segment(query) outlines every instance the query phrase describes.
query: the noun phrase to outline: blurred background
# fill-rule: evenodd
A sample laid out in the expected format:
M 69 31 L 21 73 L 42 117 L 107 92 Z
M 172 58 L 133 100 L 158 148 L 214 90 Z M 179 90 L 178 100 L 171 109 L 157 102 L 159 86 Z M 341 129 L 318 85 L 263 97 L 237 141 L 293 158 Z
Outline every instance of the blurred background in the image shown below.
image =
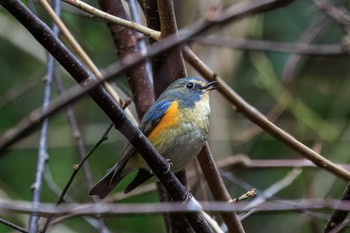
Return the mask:
M 344 164 L 349 162 L 350 76 L 350 58 L 348 54 L 350 43 L 350 2 L 345 0 L 331 1 L 321 6 L 322 0 L 298 0 L 287 6 L 261 14 L 250 16 L 226 26 L 205 36 L 197 37 L 188 43 L 200 59 L 224 79 L 239 95 L 283 129 L 309 147 L 314 149 L 333 162 Z M 339 199 L 347 183 L 326 171 L 310 166 L 294 151 L 262 130 L 237 111 L 216 91 L 212 93 L 212 110 L 210 135 L 208 141 L 231 196 L 236 197 L 255 187 L 258 191 L 258 197 L 265 197 L 270 200 L 322 198 Z M 0 7 L 0 135 L 13 127 L 33 110 L 41 107 L 43 100 L 43 81 L 46 68 L 47 53 L 18 21 L 4 9 Z M 74 143 L 74 137 L 64 111 L 49 119 L 48 142 L 48 160 L 45 167 L 42 202 L 55 203 L 73 170 L 73 166 L 81 161 Z M 32 201 L 31 186 L 35 180 L 39 135 L 38 130 L 13 146 L 0 157 L 0 199 Z M 90 17 L 69 5 L 62 3 L 62 18 L 75 37 L 99 68 L 103 70 L 118 60 L 109 30 L 105 23 Z M 315 210 L 309 212 L 295 211 L 255 213 L 245 218 L 242 222 L 246 232 L 321 232 L 332 211 L 328 210 Z M 88 96 L 72 105 L 87 150 L 91 149 L 101 137 L 111 122 L 108 118 Z M 89 160 L 92 179 L 96 182 L 117 160 L 127 140 L 117 131 L 112 130 L 107 141 L 102 144 Z M 162 215 L 110 216 L 104 218 L 111 232 L 166 232 Z M 182 1 L 174 0 L 179 29 L 189 26 L 205 15 L 209 7 L 217 3 L 212 1 Z M 128 176 L 114 192 L 113 198 L 125 203 L 158 202 L 158 195 L 152 182 L 127 196 L 119 193 L 134 176 Z M 71 218 L 51 226 L 49 232 L 98 232 L 95 221 L 85 218 Z M 79 172 L 68 192 L 68 202 L 90 202 L 83 173 Z M 213 200 L 204 180 L 194 178 L 195 166 L 190 166 L 188 175 L 193 195 L 200 200 Z M 0 211 L 0 217 L 25 227 L 28 222 L 28 215 L 5 213 Z M 132 96 L 124 75 L 113 78 L 124 99 Z M 50 18 L 36 1 L 25 2 L 42 20 L 51 25 Z M 66 89 L 77 84 L 59 65 L 59 74 Z M 224 11 L 237 1 L 223 0 L 220 5 Z M 9 228 L 0 224 L 0 232 L 14 232 Z M 188 65 L 188 74 L 196 76 L 200 75 Z M 58 97 L 55 85 L 51 97 Z M 97 2 L 88 0 L 89 4 L 98 7 Z M 271 186 L 277 184 L 277 190 L 271 191 Z M 287 179 L 287 183 L 277 183 Z

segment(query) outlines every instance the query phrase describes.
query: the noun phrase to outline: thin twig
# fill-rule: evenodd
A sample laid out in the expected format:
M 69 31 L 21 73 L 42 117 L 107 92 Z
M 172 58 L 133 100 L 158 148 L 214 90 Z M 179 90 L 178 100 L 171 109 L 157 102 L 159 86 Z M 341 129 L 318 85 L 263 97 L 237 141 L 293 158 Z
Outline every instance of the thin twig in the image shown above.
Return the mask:
M 101 138 L 89 152 L 85 156 L 80 162 L 80 163 L 73 166 L 73 172 L 63 190 L 56 204 L 57 206 L 61 204 L 65 201 L 65 196 L 72 183 L 79 171 L 83 165 L 93 153 L 104 141 L 108 140 L 108 135 L 113 126 L 113 122 L 107 129 Z M 47 219 L 41 232 L 46 232 L 51 221 L 54 216 L 52 215 L 47 218 Z
M 327 233 L 337 233 L 342 232 L 342 231 L 345 227 L 349 227 L 350 221 L 350 220 L 345 220 L 347 221 L 344 221 L 340 224 L 335 227 L 330 231 Z
M 230 212 L 234 211 L 241 212 L 249 211 L 252 207 L 247 208 L 251 201 L 244 201 L 231 203 L 223 202 L 202 202 L 198 203 L 203 207 L 185 205 L 181 202 L 155 203 L 135 203 L 131 204 L 119 203 L 106 203 L 64 204 L 57 206 L 51 203 L 42 203 L 36 208 L 32 208 L 31 202 L 14 200 L 8 200 L 0 199 L 0 209 L 17 213 L 28 214 L 35 212 L 37 214 L 44 217 L 53 214 L 59 216 L 68 216 L 70 217 L 90 215 L 113 215 L 117 216 L 124 215 L 155 214 L 159 214 L 167 212 L 174 213 L 178 213 L 182 212 L 187 213 L 193 213 L 201 211 L 201 210 L 215 212 Z M 262 203 L 257 207 L 253 207 L 256 211 L 261 212 L 301 210 L 314 210 L 335 209 L 350 210 L 350 201 L 341 201 L 333 199 L 294 199 L 292 200 L 284 199 L 282 200 L 278 200 L 266 201 Z
M 80 45 L 69 30 L 65 25 L 61 19 L 53 10 L 46 0 L 39 0 L 40 3 L 48 13 L 52 19 L 56 24 L 59 28 L 69 43 L 79 56 L 84 61 L 95 76 L 96 78 L 101 79 L 102 79 L 102 74 L 97 67 L 93 62 L 88 55 Z M 119 96 L 116 92 L 111 86 L 111 85 L 106 82 L 101 83 L 107 91 L 118 104 L 121 104 L 121 100 Z M 125 111 L 129 118 L 130 118 L 136 125 L 137 121 L 133 116 L 129 109 L 126 109 Z
M 332 4 L 326 0 L 313 0 L 314 3 L 318 9 L 324 12 L 329 16 L 338 22 L 343 27 L 347 34 L 350 34 L 350 12 L 344 7 L 337 7 Z
M 297 69 L 303 57 L 302 54 L 291 54 L 288 58 L 288 59 L 284 67 L 282 77 L 282 83 L 284 88 L 286 88 L 286 95 L 291 95 L 291 89 L 292 91 L 294 85 L 293 84 L 295 81 L 297 75 L 296 74 L 299 70 Z M 312 23 L 311 24 L 305 31 L 298 40 L 298 43 L 302 43 L 311 46 L 310 44 L 312 43 L 323 30 L 328 23 L 330 21 L 325 17 L 320 17 Z M 322 48 L 317 48 L 320 49 Z M 318 50 L 321 51 L 323 50 Z
M 49 189 L 52 192 L 58 197 L 62 194 L 62 190 L 55 182 L 53 178 L 49 166 L 45 171 L 44 177 Z M 100 232 L 104 232 L 106 227 L 102 226 L 100 222 L 104 220 L 101 218 L 90 217 L 86 216 L 87 217 L 83 217 L 83 220 L 90 225 L 96 229 L 102 231 Z M 75 200 L 67 194 L 65 196 L 65 202 L 68 203 L 76 203 L 77 201 Z M 57 222 L 57 218 L 55 218 L 55 219 L 51 221 L 49 226 L 51 227 Z M 41 227 L 40 233 L 43 232 L 43 227 Z M 47 224 L 45 222 L 43 225 Z
M 221 160 L 217 160 L 217 166 L 224 170 L 230 170 L 236 167 L 239 168 L 260 169 L 264 168 L 268 169 L 273 168 L 291 168 L 295 167 L 302 168 L 319 168 L 309 160 L 305 159 L 265 159 L 261 160 L 257 159 L 251 159 L 246 155 L 240 154 L 236 154 L 238 155 L 233 155 Z M 337 166 L 341 167 L 347 170 L 350 170 L 350 165 L 346 164 L 341 164 L 337 163 Z
M 147 36 L 156 39 L 154 38 L 159 38 L 160 34 L 159 32 L 151 29 L 139 24 L 117 17 L 102 11 L 87 4 L 79 0 L 62 0 L 65 2 L 69 4 L 73 5 L 82 10 L 94 16 L 94 17 L 102 19 L 131 29 L 141 33 Z
M 23 96 L 24 95 L 36 87 L 42 80 L 41 80 L 36 77 L 34 78 L 36 79 L 31 79 L 22 83 L 18 86 L 16 86 L 12 88 L 7 90 L 0 98 L 0 109 L 4 108 L 6 106 L 19 97 Z
M 66 112 L 69 123 L 71 127 L 72 131 L 79 154 L 81 160 L 81 164 L 78 169 L 74 170 L 72 175 L 65 188 L 60 192 L 59 197 L 57 204 L 58 206 L 62 202 L 60 199 L 64 200 L 69 187 L 82 166 L 84 175 L 88 188 L 91 188 L 93 184 L 92 180 L 91 173 L 88 162 L 86 157 L 90 156 L 93 152 L 92 150 L 87 154 L 84 143 L 82 139 L 79 127 L 74 113 L 70 105 L 66 105 Z M 64 87 L 60 78 L 58 75 L 55 75 L 55 79 L 58 93 L 61 94 L 65 93 Z M 97 218 L 98 224 L 102 232 L 108 233 L 109 231 L 104 222 L 102 218 Z M 95 146 L 93 150 L 95 150 L 102 142 L 106 140 L 108 133 L 113 125 L 111 124 L 108 128 L 103 136 Z M 43 233 L 47 230 L 51 222 L 52 218 L 51 215 L 46 221 L 41 231 Z M 94 203 L 99 202 L 95 197 L 91 197 Z
M 0 218 L 0 223 L 9 227 L 20 232 L 24 233 L 28 233 L 30 232 L 25 229 L 16 225 L 16 224 L 10 222 L 2 218 Z
M 330 232 L 334 229 L 336 228 L 343 223 L 349 213 L 349 210 L 343 211 L 345 210 L 342 210 L 336 209 L 332 214 L 329 219 L 324 229 L 324 232 L 326 233 Z M 343 193 L 341 199 L 343 202 L 344 200 L 349 201 L 350 199 L 350 183 L 349 183 Z
M 39 147 L 36 171 L 35 180 L 34 184 L 32 186 L 33 197 L 32 198 L 34 208 L 40 203 L 41 195 L 42 183 L 44 171 L 44 166 L 48 159 L 47 137 L 48 131 L 48 118 L 45 118 L 42 124 L 39 141 Z M 44 80 L 44 92 L 42 110 L 45 111 L 47 110 L 50 102 L 51 94 L 51 87 L 52 81 L 56 71 L 56 65 L 54 57 L 52 55 L 48 55 L 47 69 Z M 29 233 L 36 233 L 38 229 L 39 216 L 32 214 L 29 221 Z M 59 14 L 61 10 L 60 1 L 56 0 L 55 3 L 55 12 Z M 59 30 L 57 26 L 53 24 L 52 30 L 54 35 L 56 36 L 59 34 Z
M 80 163 L 73 166 L 73 172 L 69 180 L 64 188 L 62 193 L 57 203 L 57 204 L 61 204 L 64 200 L 64 197 L 68 190 L 72 182 L 82 166 L 99 146 L 105 141 L 108 140 L 108 135 L 113 126 L 113 124 L 110 124 L 110 125 L 105 132 L 101 138 L 89 152 L 80 162 Z
M 207 142 L 198 156 L 199 161 L 205 177 L 207 181 L 212 194 L 217 201 L 225 201 L 229 203 L 233 200 L 227 190 L 225 185 L 217 168 L 209 147 Z M 238 217 L 235 212 L 230 213 L 221 213 L 224 221 L 228 228 L 229 232 L 236 232 L 241 233 L 245 232 L 243 227 Z
M 212 36 L 205 38 L 195 38 L 194 41 L 202 44 L 209 45 L 224 47 L 228 47 L 233 49 L 246 50 L 251 50 L 268 51 L 288 53 L 296 54 L 311 55 L 319 55 L 332 56 L 337 55 L 348 54 L 347 53 L 340 44 L 324 44 L 320 45 L 303 43 L 292 43 L 273 41 L 256 40 L 248 39 L 228 38 L 224 38 L 216 36 Z
M 254 199 L 251 203 L 247 205 L 248 212 L 240 216 L 241 221 L 245 219 L 249 216 L 256 212 L 255 208 L 262 204 L 264 202 L 269 199 L 278 192 L 290 185 L 301 174 L 302 170 L 298 168 L 296 168 L 291 171 L 282 179 L 272 185 L 262 193 L 258 194 L 258 197 Z

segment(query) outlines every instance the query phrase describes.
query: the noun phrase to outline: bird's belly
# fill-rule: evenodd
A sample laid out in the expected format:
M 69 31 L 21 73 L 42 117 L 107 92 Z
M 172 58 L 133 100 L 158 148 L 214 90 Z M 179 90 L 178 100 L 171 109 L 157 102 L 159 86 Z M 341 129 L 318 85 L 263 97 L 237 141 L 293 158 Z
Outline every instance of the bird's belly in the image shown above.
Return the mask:
M 170 128 L 168 128 L 166 132 L 162 133 L 156 140 L 152 142 L 155 147 L 165 159 L 167 159 L 171 165 L 171 169 L 173 172 L 177 172 L 181 170 L 197 156 L 201 149 L 207 137 L 208 131 L 207 127 L 200 127 L 207 124 L 203 124 L 197 125 L 192 122 L 186 122 L 188 123 L 183 123 L 179 126 Z

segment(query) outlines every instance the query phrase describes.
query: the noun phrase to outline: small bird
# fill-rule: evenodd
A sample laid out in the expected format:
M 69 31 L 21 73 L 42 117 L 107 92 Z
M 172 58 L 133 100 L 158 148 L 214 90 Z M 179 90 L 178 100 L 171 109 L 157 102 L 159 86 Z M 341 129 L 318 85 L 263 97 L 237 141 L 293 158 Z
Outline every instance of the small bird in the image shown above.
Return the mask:
M 185 77 L 175 81 L 162 93 L 157 101 L 150 107 L 141 120 L 139 128 L 158 151 L 168 162 L 170 167 L 173 172 L 178 172 L 187 166 L 198 154 L 206 141 L 208 133 L 210 108 L 209 103 L 209 92 L 217 87 L 215 82 L 207 82 L 201 78 L 193 77 Z M 153 176 L 153 173 L 141 156 L 129 142 L 123 151 L 121 160 L 115 164 L 99 182 L 89 191 L 89 195 L 97 195 L 101 199 L 105 198 L 121 180 L 131 172 L 138 170 L 137 174 L 130 184 L 126 188 L 124 193 L 128 193 Z

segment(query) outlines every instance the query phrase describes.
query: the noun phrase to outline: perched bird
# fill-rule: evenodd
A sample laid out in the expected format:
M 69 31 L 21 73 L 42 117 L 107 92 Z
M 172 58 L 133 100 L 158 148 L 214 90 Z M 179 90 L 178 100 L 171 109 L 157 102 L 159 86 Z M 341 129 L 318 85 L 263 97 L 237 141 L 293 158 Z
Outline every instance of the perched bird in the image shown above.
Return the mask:
M 164 158 L 168 161 L 172 171 L 177 172 L 181 170 L 198 155 L 207 138 L 209 126 L 209 122 L 208 115 L 210 114 L 209 97 L 209 92 L 216 88 L 216 82 L 207 82 L 202 79 L 195 77 L 187 77 L 179 79 L 174 82 L 162 93 L 157 101 L 150 107 L 141 120 L 139 128 Z M 138 172 L 134 179 L 126 188 L 124 192 L 128 193 L 141 184 L 153 176 L 153 174 L 151 170 L 143 159 L 130 143 L 123 150 L 121 160 L 112 167 L 107 173 L 89 192 L 90 195 L 98 195 L 100 199 L 106 197 L 119 182 L 127 175 L 131 172 L 138 170 Z

